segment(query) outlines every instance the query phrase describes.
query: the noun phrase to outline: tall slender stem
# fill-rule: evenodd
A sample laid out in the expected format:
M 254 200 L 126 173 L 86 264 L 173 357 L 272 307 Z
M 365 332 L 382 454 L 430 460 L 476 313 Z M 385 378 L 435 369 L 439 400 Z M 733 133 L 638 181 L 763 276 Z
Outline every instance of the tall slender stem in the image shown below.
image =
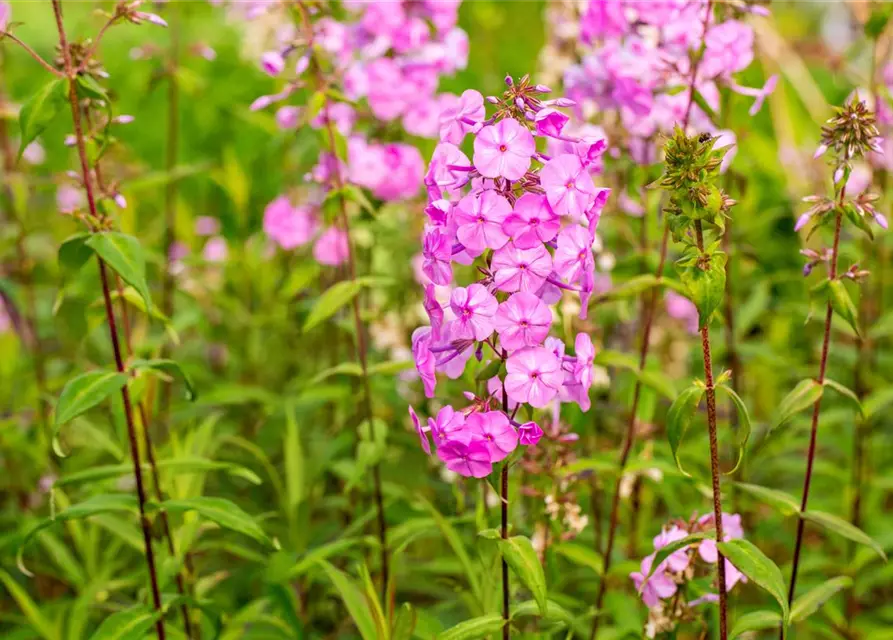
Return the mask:
M 370 382 L 368 372 L 368 350 L 366 338 L 365 325 L 362 319 L 359 295 L 352 298 L 352 307 L 356 338 L 356 352 L 361 368 L 361 382 L 363 389 L 363 401 L 366 420 L 372 429 L 373 413 Z M 380 553 L 381 585 L 384 602 L 388 598 L 389 569 L 387 538 L 387 528 L 379 463 L 373 467 L 373 489 L 377 512 L 378 530 Z M 336 170 L 332 172 L 332 183 L 335 189 L 339 191 L 339 222 L 347 237 L 347 274 L 350 281 L 355 281 L 357 277 L 355 250 L 350 229 L 350 223 L 343 191 L 344 184 L 340 171 Z M 320 63 L 316 56 L 316 49 L 311 46 L 311 67 L 315 76 L 318 91 L 322 92 L 324 96 L 322 111 L 324 116 L 328 147 L 332 154 L 337 154 L 337 148 L 334 124 L 329 115 L 329 98 L 326 92 L 326 83 Z M 312 27 L 307 10 L 302 1 L 297 3 L 304 26 L 308 33 L 308 41 L 312 41 L 313 37 Z
M 801 504 L 801 514 L 807 510 L 809 493 L 817 443 L 817 432 L 821 408 L 821 395 L 814 404 L 811 424 L 810 437 L 807 454 L 806 467 Z M 827 305 L 819 372 L 816 382 L 820 385 L 824 383 L 829 354 L 833 309 L 829 300 Z M 801 516 L 798 521 L 792 565 L 791 579 L 788 595 L 789 604 L 793 601 L 794 597 L 805 523 Z M 837 264 L 842 222 L 842 213 L 839 206 L 836 211 L 834 239 L 829 271 L 829 279 L 834 280 L 837 276 Z M 841 189 L 840 202 L 844 199 L 846 190 L 845 186 Z
M 161 599 L 151 537 L 150 524 L 145 510 L 146 499 L 132 405 L 128 386 L 124 385 L 121 390 L 139 506 L 140 518 L 154 608 L 158 613 L 162 611 Z M 99 218 L 94 194 L 92 181 L 81 122 L 81 114 L 77 95 L 76 74 L 73 67 L 62 16 L 61 0 L 52 0 L 52 4 L 64 63 L 65 73 L 69 80 L 69 98 L 80 165 L 90 213 L 95 219 Z M 97 257 L 103 294 L 106 318 L 115 359 L 116 368 L 119 373 L 125 373 L 125 368 L 112 303 L 105 263 L 101 258 Z M 160 615 L 155 625 L 158 640 L 166 640 L 163 616 Z
M 155 456 L 154 447 L 150 432 L 150 420 L 145 401 L 141 401 L 137 405 L 142 427 L 143 443 L 152 478 L 155 499 L 160 503 L 164 500 L 159 471 Z M 131 325 L 126 301 L 123 294 L 123 284 L 119 276 L 116 276 L 116 283 L 120 304 L 120 312 L 124 333 L 124 342 L 126 346 L 127 353 L 132 356 L 133 354 Z M 168 515 L 163 509 L 160 515 L 168 550 L 172 558 L 176 557 L 176 549 Z M 189 613 L 188 606 L 184 603 L 180 607 L 183 620 L 185 633 L 188 639 L 192 637 L 192 625 Z M 175 578 L 179 596 L 186 596 L 186 591 L 182 573 L 178 571 Z M 191 573 L 190 557 L 188 552 L 183 559 L 188 569 Z
M 502 561 L 502 587 L 503 623 L 502 634 L 503 640 L 508 640 L 510 637 L 510 589 L 508 565 L 503 554 Z M 503 466 L 501 473 L 501 538 L 504 540 L 508 539 L 508 464 L 506 461 Z
M 721 542 L 725 539 L 722 524 L 722 515 L 719 458 L 717 433 L 716 404 L 709 332 L 709 322 L 705 320 L 700 330 L 701 335 L 706 391 L 711 468 L 712 487 L 715 529 L 717 542 Z M 727 640 L 727 603 L 725 561 L 723 554 L 717 549 L 717 564 L 720 620 L 720 640 Z M 704 246 L 703 233 L 701 221 L 697 220 L 695 224 L 697 247 L 703 253 Z

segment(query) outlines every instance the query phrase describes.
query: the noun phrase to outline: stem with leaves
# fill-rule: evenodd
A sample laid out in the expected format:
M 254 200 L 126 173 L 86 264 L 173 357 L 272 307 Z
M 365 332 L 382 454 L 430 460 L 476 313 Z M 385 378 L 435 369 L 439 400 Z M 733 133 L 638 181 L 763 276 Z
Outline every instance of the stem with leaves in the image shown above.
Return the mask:
M 503 617 L 502 638 L 506 640 L 510 639 L 510 593 L 509 572 L 508 563 L 503 555 L 502 562 L 502 595 Z M 509 505 L 508 496 L 508 476 L 509 466 L 507 461 L 501 471 L 501 490 L 500 494 L 501 510 L 501 528 L 500 535 L 503 540 L 508 540 L 508 509 Z
M 162 613 L 162 604 L 151 536 L 151 527 L 146 511 L 146 497 L 132 404 L 127 384 L 121 387 L 121 393 L 136 484 L 140 519 L 154 609 L 160 614 L 155 624 L 157 639 L 162 640 L 166 637 Z M 68 82 L 68 96 L 73 120 L 76 143 L 81 169 L 81 175 L 86 193 L 89 212 L 93 219 L 100 219 L 95 198 L 92 179 L 81 120 L 81 112 L 77 90 L 77 73 L 73 66 L 67 38 L 63 22 L 61 0 L 52 0 L 52 4 L 64 63 L 64 72 Z M 97 255 L 106 318 L 118 373 L 126 373 L 114 312 L 105 262 Z

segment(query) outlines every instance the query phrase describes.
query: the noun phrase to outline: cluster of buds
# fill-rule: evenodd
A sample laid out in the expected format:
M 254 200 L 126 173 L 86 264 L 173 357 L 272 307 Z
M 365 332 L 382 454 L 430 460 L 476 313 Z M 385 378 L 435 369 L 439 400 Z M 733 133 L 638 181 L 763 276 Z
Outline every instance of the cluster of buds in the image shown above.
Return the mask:
M 654 563 L 658 551 L 671 543 L 682 540 L 690 535 L 715 529 L 713 513 L 699 517 L 695 514 L 691 519 L 674 521 L 664 528 L 660 534 L 653 539 L 654 552 L 642 560 L 639 572 L 633 572 L 630 576 L 645 605 L 649 608 L 649 617 L 646 626 L 646 637 L 653 638 L 659 633 L 673 632 L 680 623 L 696 619 L 696 607 L 705 603 L 718 601 L 718 595 L 711 592 L 705 593 L 696 589 L 695 579 L 717 574 L 713 567 L 718 561 L 718 552 L 715 540 L 707 538 L 687 546 L 672 553 L 655 568 Z M 739 515 L 722 513 L 722 524 L 724 541 L 741 538 L 744 534 Z M 726 558 L 725 563 L 726 591 L 730 590 L 739 582 L 747 582 L 747 578 Z
M 853 160 L 865 156 L 870 150 L 881 154 L 880 135 L 876 123 L 875 114 L 855 95 L 844 106 L 836 109 L 836 115 L 828 119 L 821 132 L 821 143 L 814 156 L 819 157 L 830 149 L 835 157 L 839 169 L 844 165 L 848 166 Z
M 586 333 L 578 333 L 571 356 L 563 340 L 549 335 L 553 322 L 553 308 L 566 292 L 579 297 L 584 318 L 594 279 L 593 236 L 609 190 L 595 187 L 591 167 L 606 147 L 602 139 L 571 137 L 564 130 L 569 118 L 558 109 L 573 104 L 565 99 L 545 99 L 550 90 L 524 77 L 518 82 L 506 77 L 507 89 L 501 98 L 465 90 L 456 109 L 443 113 L 440 123 L 441 142 L 434 151 L 425 180 L 429 197 L 424 235 L 422 271 L 427 278 L 424 304 L 431 324 L 416 330 L 411 341 L 414 359 L 428 398 L 434 398 L 438 371 L 453 379 L 461 376 L 472 356 L 484 365 L 477 378 L 488 383 L 486 394 L 465 393 L 471 404 L 460 411 L 447 406 L 425 426 L 412 414 L 425 451 L 430 452 L 428 433 L 434 437 L 438 456 L 452 471 L 481 478 L 520 444 L 536 444 L 543 432 L 534 421 L 518 422 L 514 418 L 524 404 L 528 415 L 555 402 L 576 402 L 587 411 L 593 375 L 594 346 Z M 476 278 L 465 286 L 454 286 L 454 263 Z M 469 133 L 474 136 L 472 161 L 458 147 Z M 537 150 L 537 138 L 549 140 L 547 149 Z M 496 106 L 495 112 L 487 118 L 485 103 Z

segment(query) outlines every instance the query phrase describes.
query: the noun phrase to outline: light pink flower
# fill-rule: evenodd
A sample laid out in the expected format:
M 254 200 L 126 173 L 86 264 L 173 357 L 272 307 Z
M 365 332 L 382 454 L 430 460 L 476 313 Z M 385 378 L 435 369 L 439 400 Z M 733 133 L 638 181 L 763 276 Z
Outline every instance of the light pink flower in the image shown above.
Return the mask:
M 299 107 L 293 106 L 283 106 L 278 109 L 275 118 L 280 129 L 285 130 L 292 129 L 296 127 L 299 121 L 300 111 Z
M 553 261 L 555 272 L 570 283 L 580 281 L 585 273 L 590 272 L 594 269 L 594 262 L 592 254 L 592 244 L 593 238 L 587 229 L 578 225 L 563 228 L 558 236 L 557 245 Z
M 435 373 L 436 361 L 434 354 L 430 351 L 431 331 L 430 327 L 419 327 L 413 333 L 411 339 L 413 358 L 418 372 L 422 380 L 426 397 L 433 398 L 436 387 L 436 377 Z
M 422 447 L 426 454 L 430 455 L 431 453 L 430 443 L 428 439 L 427 432 L 431 429 L 421 424 L 419 419 L 412 406 L 409 406 L 408 409 L 411 420 L 418 436 Z
M 430 322 L 432 333 L 433 340 L 439 340 L 440 336 L 440 331 L 443 324 L 444 316 L 443 309 L 435 296 L 435 285 L 429 283 L 425 288 L 425 293 L 423 301 L 423 305 L 428 315 Z
M 308 209 L 304 207 L 293 207 L 286 196 L 279 196 L 267 205 L 264 212 L 263 228 L 265 233 L 283 249 L 290 250 L 308 243 L 318 229 L 318 222 L 315 215 Z
M 483 176 L 489 178 L 503 177 L 509 180 L 518 180 L 527 172 L 532 156 L 536 150 L 533 137 L 529 130 L 513 119 L 507 118 L 481 129 L 474 141 L 474 165 Z
M 523 249 L 530 249 L 552 240 L 557 234 L 560 228 L 560 219 L 552 211 L 544 195 L 527 192 L 516 201 L 511 214 L 506 217 L 502 227 L 503 232 L 511 237 L 516 247 Z
M 519 426 L 518 430 L 519 436 L 519 444 L 527 446 L 532 446 L 536 445 L 543 435 L 543 431 L 536 422 L 530 421 Z
M 493 333 L 494 316 L 497 312 L 498 303 L 495 297 L 482 285 L 475 283 L 466 288 L 460 287 L 453 289 L 450 299 L 450 307 L 457 318 L 452 322 L 452 337 L 462 339 L 473 339 L 477 341 L 483 341 Z
M 448 469 L 465 477 L 484 478 L 492 472 L 492 465 L 490 461 L 490 454 L 486 445 L 479 440 L 466 443 L 451 441 L 437 448 L 437 455 L 445 464 Z
M 642 559 L 640 572 L 631 573 L 630 577 L 634 582 L 636 589 L 641 592 L 643 602 L 650 608 L 658 604 L 660 600 L 673 596 L 677 590 L 677 584 L 663 571 L 664 565 L 658 567 L 653 575 L 646 580 L 646 577 L 651 569 L 656 554 L 652 554 Z
M 490 267 L 494 272 L 494 284 L 498 289 L 508 292 L 522 291 L 535 292 L 541 287 L 552 270 L 552 257 L 542 244 L 527 250 L 516 247 L 513 243 L 509 242 L 502 248 L 494 252 Z
M 499 462 L 507 457 L 518 445 L 518 434 L 511 425 L 507 416 L 502 411 L 491 411 L 486 413 L 474 412 L 466 418 L 466 427 L 472 434 L 472 438 L 483 442 L 489 453 L 491 463 Z
M 276 76 L 280 74 L 284 68 L 285 62 L 281 54 L 275 51 L 267 51 L 261 57 L 261 66 L 265 73 L 271 76 Z
M 578 333 L 575 339 L 575 344 L 576 362 L 574 363 L 573 374 L 574 380 L 581 385 L 588 391 L 592 383 L 592 375 L 595 352 L 591 339 L 588 334 L 582 333 Z
M 540 173 L 541 185 L 545 191 L 548 202 L 554 212 L 558 215 L 567 215 L 579 220 L 583 218 L 595 199 L 596 191 L 591 176 L 585 169 L 578 156 L 570 154 L 563 154 L 552 159 L 546 163 Z
M 316 242 L 313 248 L 313 257 L 321 264 L 331 266 L 338 266 L 347 260 L 349 253 L 349 240 L 347 234 L 342 230 L 336 227 L 332 226 L 323 232 Z
M 440 113 L 440 140 L 457 145 L 461 144 L 468 132 L 472 131 L 476 123 L 483 121 L 485 117 L 485 112 L 483 96 L 477 91 L 469 89 L 465 91 Z
M 536 114 L 535 119 L 537 133 L 541 135 L 557 138 L 561 135 L 562 130 L 569 120 L 569 116 L 553 108 L 548 107 L 542 109 Z
M 500 345 L 511 352 L 526 347 L 539 346 L 548 334 L 552 321 L 552 314 L 549 308 L 534 294 L 522 291 L 514 294 L 506 301 L 500 304 L 494 319 L 494 324 L 500 339 Z
M 228 255 L 228 247 L 224 238 L 220 236 L 216 236 L 209 239 L 203 248 L 202 255 L 203 259 L 209 262 L 221 262 L 225 261 Z
M 653 539 L 654 548 L 657 551 L 669 544 L 683 539 L 688 536 L 688 532 L 676 526 L 672 526 L 669 530 L 663 531 Z M 685 570 L 690 563 L 691 559 L 685 548 L 672 553 L 666 560 L 666 564 L 672 572 L 677 573 Z
M 452 244 L 448 234 L 436 228 L 425 232 L 423 239 L 423 272 L 436 285 L 448 285 L 452 279 L 452 269 L 451 265 L 452 251 Z
M 488 189 L 479 196 L 469 194 L 460 200 L 454 212 L 454 219 L 457 225 L 457 238 L 473 257 L 479 255 L 487 248 L 500 249 L 507 243 L 508 237 L 503 230 L 503 223 L 512 210 L 511 206 L 506 199 L 494 191 Z
M 438 413 L 435 419 L 428 418 L 428 427 L 434 439 L 435 444 L 440 447 L 449 442 L 461 442 L 468 443 L 471 439 L 471 435 L 469 431 L 465 429 L 466 420 L 464 415 L 460 412 L 455 411 L 451 405 L 445 405 Z
M 507 374 L 505 380 L 505 387 L 509 397 L 518 402 L 525 402 L 536 408 L 544 408 L 557 394 L 562 384 L 563 376 L 560 360 L 550 351 L 542 347 L 530 347 L 516 352 L 509 357 L 506 363 Z

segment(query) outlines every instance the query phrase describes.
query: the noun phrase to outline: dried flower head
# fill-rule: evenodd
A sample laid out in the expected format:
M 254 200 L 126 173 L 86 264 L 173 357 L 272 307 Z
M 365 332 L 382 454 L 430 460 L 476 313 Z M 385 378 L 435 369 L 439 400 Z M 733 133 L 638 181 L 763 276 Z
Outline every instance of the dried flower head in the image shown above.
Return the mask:
M 853 96 L 850 101 L 842 107 L 836 108 L 836 115 L 828 120 L 822 128 L 822 143 L 817 152 L 816 158 L 831 149 L 835 155 L 839 165 L 849 164 L 853 159 L 861 157 L 871 150 L 881 153 L 879 133 L 876 123 L 875 115 L 864 102 Z

